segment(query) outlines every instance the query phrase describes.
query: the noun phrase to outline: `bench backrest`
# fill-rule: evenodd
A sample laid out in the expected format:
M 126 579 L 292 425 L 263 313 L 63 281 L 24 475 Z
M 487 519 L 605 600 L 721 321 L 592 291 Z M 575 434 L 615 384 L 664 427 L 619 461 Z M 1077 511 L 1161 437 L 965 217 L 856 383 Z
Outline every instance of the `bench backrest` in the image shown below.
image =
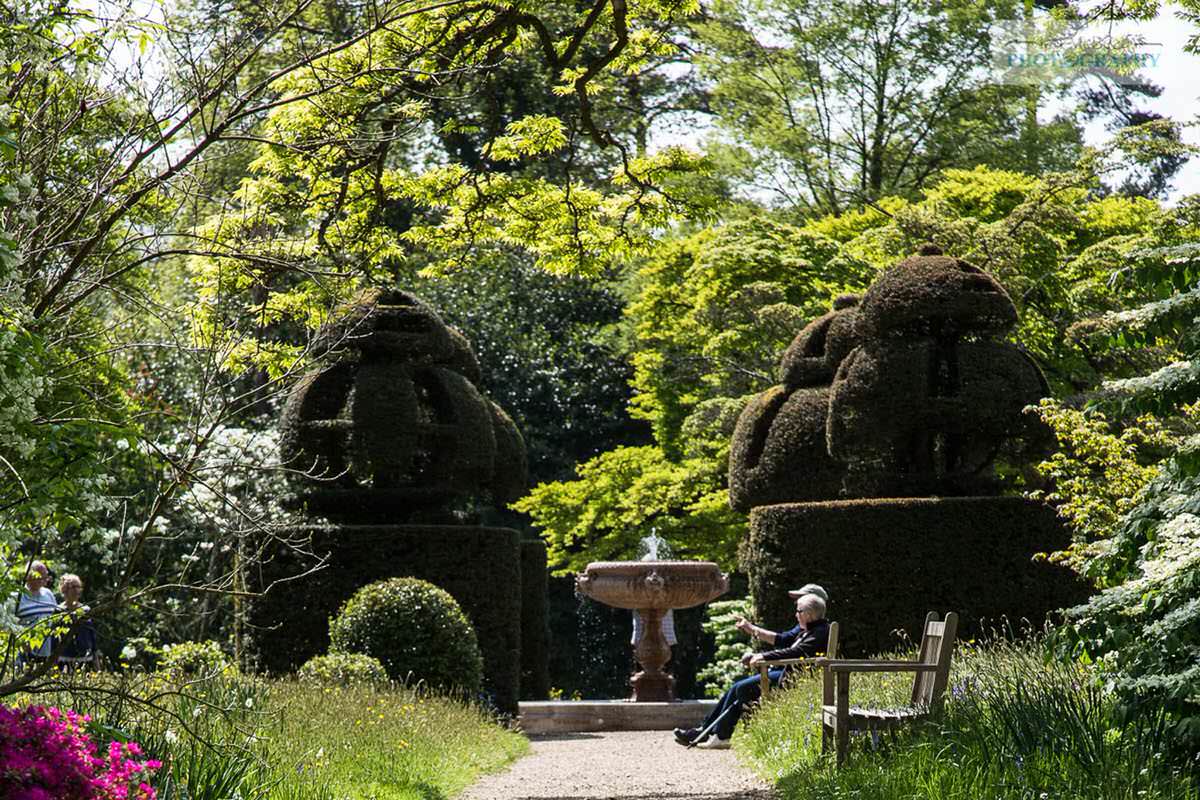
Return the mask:
M 828 640 L 825 657 L 833 659 L 838 657 L 839 623 L 835 621 L 829 624 Z
M 929 612 L 926 618 L 924 629 L 917 660 L 922 663 L 936 665 L 936 670 L 929 672 L 917 672 L 914 681 L 911 700 L 913 706 L 925 708 L 935 712 L 940 705 L 948 680 L 952 654 L 956 637 L 958 616 L 953 612 L 947 613 L 944 620 L 940 620 L 937 612 Z
M 830 623 L 828 643 L 826 656 L 830 659 L 835 659 L 838 657 L 839 635 L 839 626 L 837 622 Z M 823 704 L 828 705 L 833 704 L 833 685 L 827 677 L 823 682 Z

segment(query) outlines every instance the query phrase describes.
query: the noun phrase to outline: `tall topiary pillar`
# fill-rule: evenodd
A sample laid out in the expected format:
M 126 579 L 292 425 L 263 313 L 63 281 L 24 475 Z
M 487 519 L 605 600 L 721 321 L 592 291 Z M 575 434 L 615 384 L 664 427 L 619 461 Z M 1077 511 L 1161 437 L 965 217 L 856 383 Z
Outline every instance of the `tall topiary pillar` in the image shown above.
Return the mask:
M 526 472 L 524 440 L 508 415 L 479 391 L 480 367 L 468 342 L 418 298 L 399 291 L 372 291 L 325 329 L 314 344 L 317 363 L 291 392 L 281 420 L 283 460 L 294 473 L 295 497 L 315 522 L 291 533 L 304 545 L 267 559 L 257 582 L 266 589 L 277 576 L 310 573 L 272 589 L 253 605 L 254 642 L 262 666 L 273 671 L 290 671 L 328 646 L 327 618 L 360 587 L 382 578 L 416 576 L 445 589 L 456 599 L 476 629 L 484 659 L 484 685 L 502 711 L 516 713 L 522 660 L 522 546 L 516 530 L 480 527 L 473 509 L 480 504 L 502 505 L 516 499 L 524 489 Z M 531 642 L 545 626 L 544 600 L 540 620 L 529 619 Z M 529 585 L 545 587 L 545 575 L 531 574 Z M 523 558 L 536 570 L 536 557 Z
M 864 654 L 894 645 L 893 628 L 907 628 L 913 636 L 928 609 L 958 610 L 970 636 L 986 621 L 1029 619 L 1039 624 L 1050 611 L 1086 597 L 1086 588 L 1066 569 L 1033 560 L 1035 553 L 1063 547 L 1068 535 L 1049 509 L 1021 498 L 1000 496 L 994 466 L 1000 455 L 1017 462 L 1041 445 L 1045 433 L 1022 410 L 1048 393 L 1043 375 L 1026 352 L 1002 339 L 1017 321 L 1016 308 L 1000 284 L 979 268 L 930 246 L 882 273 L 864 295 L 838 297 L 831 312 L 809 324 L 784 352 L 779 384 L 753 400 L 742 413 L 732 442 L 729 480 L 732 505 L 751 514 L 750 535 L 740 555 L 758 610 L 777 625 L 792 618 L 785 590 L 810 580 L 822 583 L 831 593 L 830 617 L 842 622 L 845 649 Z

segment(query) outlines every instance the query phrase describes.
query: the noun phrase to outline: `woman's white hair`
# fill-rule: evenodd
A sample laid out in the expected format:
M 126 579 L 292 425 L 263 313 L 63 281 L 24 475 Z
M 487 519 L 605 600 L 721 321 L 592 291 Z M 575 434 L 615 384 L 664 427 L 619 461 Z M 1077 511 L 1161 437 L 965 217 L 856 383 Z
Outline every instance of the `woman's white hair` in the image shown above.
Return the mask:
M 797 611 L 807 612 L 815 619 L 823 619 L 826 612 L 826 602 L 819 596 L 815 594 L 806 594 L 798 598 L 796 604 Z

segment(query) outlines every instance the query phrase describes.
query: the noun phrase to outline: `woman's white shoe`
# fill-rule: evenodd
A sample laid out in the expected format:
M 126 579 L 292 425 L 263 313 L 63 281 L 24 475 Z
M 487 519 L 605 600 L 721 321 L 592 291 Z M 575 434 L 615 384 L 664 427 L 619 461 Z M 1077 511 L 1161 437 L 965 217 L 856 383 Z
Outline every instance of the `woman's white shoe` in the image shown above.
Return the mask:
M 721 739 L 714 735 L 708 737 L 705 741 L 698 743 L 695 747 L 702 749 L 731 749 L 731 739 Z

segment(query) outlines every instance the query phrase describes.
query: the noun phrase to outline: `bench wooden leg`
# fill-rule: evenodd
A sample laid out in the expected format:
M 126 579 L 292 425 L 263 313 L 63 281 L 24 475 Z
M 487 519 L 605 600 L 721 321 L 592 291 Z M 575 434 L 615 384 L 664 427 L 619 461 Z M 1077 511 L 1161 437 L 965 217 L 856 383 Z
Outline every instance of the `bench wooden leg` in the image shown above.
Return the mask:
M 850 730 L 848 700 L 850 672 L 836 672 L 836 723 L 835 727 L 836 747 L 836 761 L 839 768 L 843 765 L 847 756 Z

